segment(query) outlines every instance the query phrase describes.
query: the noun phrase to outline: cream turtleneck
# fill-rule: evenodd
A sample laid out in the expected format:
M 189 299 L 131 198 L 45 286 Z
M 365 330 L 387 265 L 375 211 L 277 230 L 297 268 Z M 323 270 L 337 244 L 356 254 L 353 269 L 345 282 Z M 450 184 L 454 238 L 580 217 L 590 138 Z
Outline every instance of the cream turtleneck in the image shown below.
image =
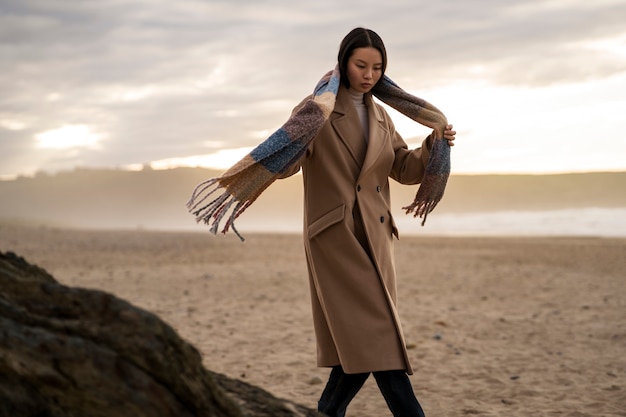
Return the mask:
M 364 102 L 364 93 L 355 90 L 349 87 L 349 93 L 356 109 L 362 126 L 366 144 L 369 139 L 369 130 L 368 111 L 367 107 Z

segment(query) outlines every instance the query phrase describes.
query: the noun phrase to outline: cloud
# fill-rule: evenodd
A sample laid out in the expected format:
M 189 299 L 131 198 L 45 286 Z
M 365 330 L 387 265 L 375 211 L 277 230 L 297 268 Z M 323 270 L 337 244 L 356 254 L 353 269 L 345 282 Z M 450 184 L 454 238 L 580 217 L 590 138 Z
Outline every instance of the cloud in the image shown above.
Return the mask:
M 420 25 L 419 37 L 405 36 L 399 31 L 386 38 L 391 45 L 400 45 L 400 50 L 394 54 L 401 57 L 400 68 L 415 68 L 420 77 L 436 83 L 449 79 L 467 78 L 473 75 L 466 69 L 478 66 L 485 68 L 491 82 L 503 85 L 524 85 L 532 87 L 560 83 L 572 83 L 595 77 L 602 78 L 624 71 L 626 67 L 624 60 L 610 54 L 605 54 L 580 47 L 585 40 L 613 38 L 624 34 L 623 17 L 626 13 L 626 3 L 617 1 L 584 2 L 580 1 L 518 1 L 496 2 L 481 0 L 461 3 L 439 2 L 432 5 L 427 17 L 432 20 L 422 29 Z M 411 13 L 407 10 L 402 20 L 394 22 L 400 26 L 409 25 Z

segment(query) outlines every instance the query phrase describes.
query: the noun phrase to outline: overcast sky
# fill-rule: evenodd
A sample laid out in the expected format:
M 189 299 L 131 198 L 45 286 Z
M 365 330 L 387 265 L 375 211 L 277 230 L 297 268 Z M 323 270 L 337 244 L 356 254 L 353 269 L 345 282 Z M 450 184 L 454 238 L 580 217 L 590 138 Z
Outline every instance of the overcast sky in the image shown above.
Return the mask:
M 626 170 L 626 2 L 622 0 L 566 0 L 348 1 L 324 0 L 295 2 L 291 0 L 0 0 L 0 178 L 85 167 L 133 168 L 149 163 L 156 168 L 178 165 L 200 165 L 224 168 L 279 127 L 287 119 L 293 106 L 310 93 L 320 77 L 335 64 L 338 45 L 345 34 L 358 25 L 378 31 L 387 46 L 389 61 L 387 74 L 402 87 L 440 107 L 459 131 L 452 161 L 454 173 L 548 172 Z M 411 146 L 417 145 L 428 131 L 391 110 L 396 126 Z

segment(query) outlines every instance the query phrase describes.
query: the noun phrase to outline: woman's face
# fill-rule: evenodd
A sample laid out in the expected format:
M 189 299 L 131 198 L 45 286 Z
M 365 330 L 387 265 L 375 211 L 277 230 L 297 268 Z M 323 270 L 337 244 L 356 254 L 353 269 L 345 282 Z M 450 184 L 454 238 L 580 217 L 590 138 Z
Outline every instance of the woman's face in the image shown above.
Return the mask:
M 373 47 L 363 47 L 354 49 L 347 63 L 347 76 L 351 88 L 360 92 L 365 93 L 369 92 L 382 76 L 382 67 L 383 65 L 382 56 L 379 50 Z

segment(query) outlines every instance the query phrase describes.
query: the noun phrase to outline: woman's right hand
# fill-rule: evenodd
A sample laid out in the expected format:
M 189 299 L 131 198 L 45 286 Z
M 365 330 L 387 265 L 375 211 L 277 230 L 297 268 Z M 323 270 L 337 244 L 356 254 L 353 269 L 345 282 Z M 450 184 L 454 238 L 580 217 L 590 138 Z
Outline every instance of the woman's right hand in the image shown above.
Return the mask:
M 444 139 L 448 141 L 448 145 L 450 146 L 454 146 L 454 142 L 456 133 L 457 132 L 451 129 L 453 129 L 453 125 L 452 124 L 448 124 L 444 130 Z

